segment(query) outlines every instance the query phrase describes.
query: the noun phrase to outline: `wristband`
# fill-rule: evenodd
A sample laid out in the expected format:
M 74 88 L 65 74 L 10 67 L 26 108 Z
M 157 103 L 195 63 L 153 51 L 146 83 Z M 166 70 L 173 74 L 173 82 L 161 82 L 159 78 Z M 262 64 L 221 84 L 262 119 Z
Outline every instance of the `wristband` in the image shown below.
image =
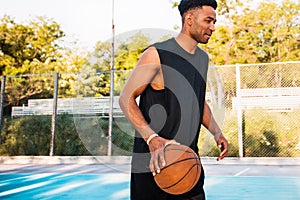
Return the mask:
M 154 137 L 160 136 L 156 133 L 152 133 L 154 134 L 150 135 L 146 142 L 149 147 L 150 140 L 151 141 Z

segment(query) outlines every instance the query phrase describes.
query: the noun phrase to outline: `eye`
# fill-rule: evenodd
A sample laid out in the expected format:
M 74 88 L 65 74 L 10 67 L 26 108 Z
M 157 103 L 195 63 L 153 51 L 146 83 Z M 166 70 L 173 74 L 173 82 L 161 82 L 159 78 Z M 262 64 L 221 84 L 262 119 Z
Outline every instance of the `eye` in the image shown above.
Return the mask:
M 213 18 L 207 18 L 206 17 L 205 22 L 209 24 L 211 23 L 215 24 L 216 22 L 217 21 Z

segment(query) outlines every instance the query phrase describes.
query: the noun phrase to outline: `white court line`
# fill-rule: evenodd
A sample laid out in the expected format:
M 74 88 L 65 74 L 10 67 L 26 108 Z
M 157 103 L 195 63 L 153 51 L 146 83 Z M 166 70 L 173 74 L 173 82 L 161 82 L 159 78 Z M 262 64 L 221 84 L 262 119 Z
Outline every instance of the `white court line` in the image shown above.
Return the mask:
M 48 177 L 45 175 L 40 176 L 32 175 L 28 175 L 26 176 L 25 176 L 14 178 L 9 179 L 1 181 L 0 182 L 0 186 L 8 185 L 9 184 L 14 181 L 19 180 L 21 180 L 21 182 L 26 182 L 31 180 L 40 179 L 38 178 Z
M 72 189 L 81 187 L 88 184 L 95 182 L 96 181 L 84 181 L 86 182 L 74 183 L 68 183 L 64 185 L 57 189 L 52 190 L 41 194 L 38 194 L 36 197 L 38 198 L 50 196 L 65 192 Z
M 24 177 L 13 178 L 1 181 L 0 182 L 0 186 L 9 184 L 9 183 L 14 181 L 17 180 L 23 180 L 21 179 L 27 180 L 28 176 L 24 176 Z
M 35 184 L 30 185 L 17 188 L 2 192 L 0 192 L 0 197 L 1 197 L 13 194 L 18 193 L 29 190 L 45 186 L 50 184 L 54 181 L 46 181 L 44 182 L 43 182 Z
M 117 199 L 115 200 L 119 199 L 124 198 L 129 198 L 130 194 L 130 190 L 128 189 L 123 189 L 125 190 L 118 191 L 112 194 L 109 198 L 110 199 Z
M 235 174 L 234 176 L 239 176 L 248 171 L 249 170 L 251 169 L 249 168 L 247 168 Z

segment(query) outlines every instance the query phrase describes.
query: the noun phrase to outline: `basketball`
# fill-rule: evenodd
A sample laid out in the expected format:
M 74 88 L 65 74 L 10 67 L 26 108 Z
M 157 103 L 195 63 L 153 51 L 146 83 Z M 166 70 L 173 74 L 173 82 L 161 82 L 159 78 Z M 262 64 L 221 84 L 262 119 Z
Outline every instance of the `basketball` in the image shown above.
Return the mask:
M 201 174 L 201 163 L 199 158 L 197 154 L 190 148 L 184 145 L 173 144 L 169 144 L 164 149 L 166 165 L 162 168 L 160 173 L 155 175 L 154 179 L 157 185 L 164 191 L 171 194 L 176 194 L 176 195 L 185 193 L 191 190 L 195 186 L 198 181 Z

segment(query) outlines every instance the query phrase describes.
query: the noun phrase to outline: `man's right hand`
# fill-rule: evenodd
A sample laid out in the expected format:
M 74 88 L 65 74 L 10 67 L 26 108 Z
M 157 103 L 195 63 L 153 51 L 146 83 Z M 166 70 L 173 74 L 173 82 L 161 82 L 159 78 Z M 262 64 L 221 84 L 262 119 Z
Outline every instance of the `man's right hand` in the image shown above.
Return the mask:
M 166 164 L 164 153 L 164 148 L 169 144 L 180 144 L 173 140 L 169 140 L 158 136 L 152 139 L 149 144 L 149 148 L 151 155 L 151 157 L 149 167 L 153 175 L 154 176 L 159 173 L 160 173 L 160 169 L 164 167 Z

